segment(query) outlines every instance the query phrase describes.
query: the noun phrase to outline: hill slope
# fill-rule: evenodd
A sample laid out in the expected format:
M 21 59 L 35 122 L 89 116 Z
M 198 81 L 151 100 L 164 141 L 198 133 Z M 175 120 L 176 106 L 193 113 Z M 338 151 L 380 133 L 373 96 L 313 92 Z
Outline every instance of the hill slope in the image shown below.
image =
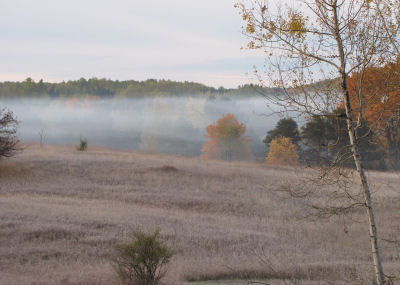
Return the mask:
M 364 221 L 364 213 L 359 211 L 352 213 L 353 220 L 334 219 L 326 220 L 298 219 L 306 209 L 299 201 L 289 198 L 283 194 L 279 185 L 282 180 L 297 180 L 296 171 L 289 168 L 275 168 L 253 163 L 230 163 L 97 148 L 91 148 L 86 152 L 77 152 L 73 146 L 45 146 L 29 145 L 17 157 L 0 163 L 0 284 L 118 284 L 110 264 L 114 243 L 128 239 L 133 230 L 153 231 L 159 227 L 162 240 L 177 251 L 167 277 L 168 284 L 182 284 L 190 281 L 227 278 L 252 277 L 260 278 L 296 276 L 303 279 L 329 280 L 337 284 L 351 284 L 358 273 L 364 278 L 370 274 L 368 237 L 363 224 L 353 221 Z M 397 175 L 388 173 L 370 173 L 371 179 L 377 183 L 378 217 L 382 237 L 396 236 L 400 219 L 393 219 L 393 212 L 398 211 L 400 198 L 396 185 Z M 386 271 L 392 272 L 400 263 L 390 248 L 384 253 Z

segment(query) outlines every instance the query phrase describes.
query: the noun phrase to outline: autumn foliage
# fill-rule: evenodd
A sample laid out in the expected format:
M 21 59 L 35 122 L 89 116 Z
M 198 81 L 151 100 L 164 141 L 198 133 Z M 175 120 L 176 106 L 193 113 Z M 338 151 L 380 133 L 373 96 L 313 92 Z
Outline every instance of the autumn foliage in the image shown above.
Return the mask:
M 349 78 L 348 83 L 352 104 L 356 112 L 362 111 L 365 119 L 372 123 L 384 124 L 385 120 L 393 116 L 394 112 L 399 109 L 400 99 L 400 63 L 390 64 L 383 67 L 373 67 L 369 68 L 362 73 L 355 73 Z
M 251 155 L 250 143 L 251 141 L 249 137 L 244 136 L 246 130 L 246 126 L 238 121 L 233 114 L 228 113 L 217 120 L 216 124 L 209 125 L 206 130 L 206 136 L 209 140 L 204 143 L 202 149 L 203 154 L 202 156 L 206 158 L 210 158 L 230 160 L 241 159 L 249 159 Z
M 360 115 L 368 124 L 379 137 L 380 140 L 387 150 L 388 156 L 392 162 L 392 166 L 399 167 L 400 153 L 400 62 L 388 64 L 382 67 L 371 67 L 367 69 L 362 73 L 355 73 L 349 78 L 348 83 L 352 106 L 354 106 L 355 114 Z
M 299 158 L 296 145 L 292 142 L 291 138 L 285 137 L 277 137 L 272 140 L 270 144 L 270 149 L 265 162 L 272 164 L 285 165 L 298 165 L 299 161 Z

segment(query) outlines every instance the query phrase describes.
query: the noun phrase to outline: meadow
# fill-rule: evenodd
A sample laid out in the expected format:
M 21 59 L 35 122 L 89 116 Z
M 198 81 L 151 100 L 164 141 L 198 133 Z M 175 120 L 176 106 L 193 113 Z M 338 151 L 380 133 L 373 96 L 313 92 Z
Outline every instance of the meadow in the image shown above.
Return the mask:
M 354 210 L 348 216 L 325 219 L 303 216 L 307 210 L 304 203 L 287 195 L 281 188 L 284 183 L 295 185 L 300 169 L 272 166 L 257 162 L 226 162 L 96 147 L 89 147 L 88 151 L 80 152 L 72 145 L 39 145 L 33 143 L 24 145 L 24 150 L 13 158 L 0 161 L 0 284 L 9 285 L 69 284 L 102 285 L 119 284 L 110 262 L 114 254 L 113 244 L 129 240 L 133 231 L 153 232 L 159 228 L 161 240 L 175 251 L 164 284 L 245 284 L 251 280 L 260 280 L 274 284 L 283 284 L 284 280 L 295 279 L 291 284 L 372 284 L 373 272 L 368 235 L 363 209 Z M 386 274 L 399 276 L 400 254 L 397 241 L 400 231 L 400 200 L 399 177 L 397 173 L 369 172 L 376 206 L 376 213 Z

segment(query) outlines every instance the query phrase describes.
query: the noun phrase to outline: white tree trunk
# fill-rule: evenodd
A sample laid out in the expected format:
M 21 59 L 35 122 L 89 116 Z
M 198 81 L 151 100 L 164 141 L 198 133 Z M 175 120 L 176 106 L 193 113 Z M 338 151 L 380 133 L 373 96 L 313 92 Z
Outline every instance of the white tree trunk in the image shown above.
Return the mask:
M 365 202 L 369 224 L 369 233 L 375 271 L 376 279 L 378 285 L 385 285 L 384 278 L 383 268 L 379 251 L 378 243 L 378 239 L 373 208 L 370 189 L 362 162 L 358 147 L 358 140 L 355 133 L 355 130 L 351 105 L 347 87 L 346 76 L 343 72 L 342 77 L 342 90 L 345 101 L 346 116 L 347 126 L 351 147 L 352 154 L 353 156 L 357 171 L 359 175 L 362 190 Z
M 369 225 L 369 233 L 376 279 L 377 285 L 385 285 L 383 268 L 379 251 L 377 232 L 375 221 L 374 212 L 371 198 L 371 194 L 369 186 L 358 147 L 358 140 L 355 129 L 353 117 L 353 113 L 347 84 L 346 63 L 343 44 L 340 34 L 338 15 L 337 10 L 338 6 L 334 6 L 333 9 L 334 29 L 338 50 L 340 63 L 341 87 L 342 95 L 344 100 L 346 113 L 347 128 L 351 147 L 351 150 L 357 171 L 360 179 L 362 192 L 363 192 Z

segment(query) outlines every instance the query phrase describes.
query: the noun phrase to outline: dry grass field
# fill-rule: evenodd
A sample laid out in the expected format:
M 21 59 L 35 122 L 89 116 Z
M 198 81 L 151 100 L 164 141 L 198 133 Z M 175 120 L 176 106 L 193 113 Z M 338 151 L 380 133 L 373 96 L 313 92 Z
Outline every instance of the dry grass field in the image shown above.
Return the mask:
M 166 284 L 186 284 L 197 281 L 201 284 L 223 284 L 206 280 L 228 280 L 224 284 L 246 284 L 246 277 L 262 280 L 273 279 L 270 284 L 283 284 L 278 279 L 293 277 L 301 279 L 297 284 L 371 284 L 372 270 L 368 237 L 363 211 L 355 210 L 349 218 L 339 217 L 328 219 L 304 219 L 302 213 L 306 210 L 300 201 L 286 196 L 280 189 L 282 180 L 296 184 L 296 170 L 288 168 L 278 168 L 257 163 L 208 161 L 194 158 L 184 158 L 90 147 L 86 152 L 78 152 L 74 146 L 40 146 L 31 144 L 25 146 L 25 150 L 14 158 L 0 161 L 0 285 L 75 284 L 102 285 L 119 284 L 110 264 L 114 243 L 128 240 L 135 229 L 150 232 L 160 229 L 162 240 L 176 251 L 165 280 Z M 400 179 L 396 173 L 368 173 L 373 184 L 380 238 L 395 241 L 400 235 Z M 400 255 L 396 243 L 381 241 L 386 273 L 398 275 L 400 269 Z

